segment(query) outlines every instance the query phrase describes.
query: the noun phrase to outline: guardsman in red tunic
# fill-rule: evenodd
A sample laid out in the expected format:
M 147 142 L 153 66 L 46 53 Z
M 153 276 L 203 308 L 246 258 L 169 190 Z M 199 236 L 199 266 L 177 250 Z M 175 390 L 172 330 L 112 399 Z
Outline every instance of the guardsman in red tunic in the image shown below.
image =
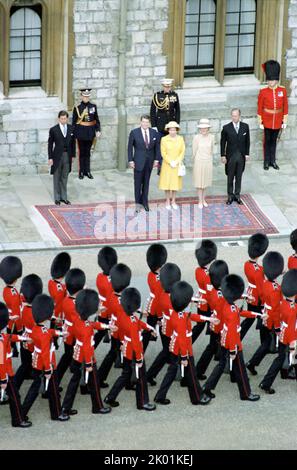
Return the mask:
M 217 253 L 217 246 L 213 241 L 209 240 L 202 240 L 201 244 L 196 248 L 195 254 L 199 267 L 196 268 L 195 275 L 198 286 L 198 296 L 203 302 L 199 305 L 198 309 L 198 313 L 203 315 L 210 316 L 211 312 L 207 301 L 209 294 L 212 288 L 209 275 L 209 268 L 211 263 L 216 259 Z M 194 343 L 204 329 L 205 323 L 198 323 L 193 329 L 192 342 Z M 206 333 L 209 334 L 209 329 Z
M 156 385 L 155 379 L 164 366 L 169 361 L 170 357 L 169 346 L 172 333 L 172 327 L 170 321 L 171 312 L 173 311 L 170 298 L 170 292 L 173 284 L 181 279 L 181 272 L 178 266 L 173 263 L 165 263 L 160 271 L 160 282 L 163 289 L 163 292 L 160 297 L 159 304 L 162 311 L 161 329 L 160 333 L 162 344 L 162 349 L 147 372 L 147 380 L 152 386 Z
M 280 253 L 271 251 L 266 254 L 263 259 L 263 265 L 265 278 L 263 284 L 262 299 L 264 307 L 263 311 L 265 316 L 262 320 L 263 324 L 262 328 L 263 342 L 246 365 L 252 375 L 257 375 L 256 368 L 269 351 L 273 333 L 279 335 L 280 329 L 280 304 L 282 297 L 281 288 L 276 279 L 283 273 L 284 267 L 284 259 Z
M 134 366 L 136 374 L 136 405 L 138 410 L 153 411 L 157 407 L 149 402 L 148 388 L 147 384 L 142 339 L 142 330 L 147 331 L 151 334 L 157 334 L 153 327 L 139 319 L 136 314 L 141 305 L 141 297 L 139 291 L 134 288 L 126 288 L 121 295 L 121 304 L 125 313 L 120 322 L 120 329 L 122 333 L 122 344 L 121 348 L 123 356 L 123 370 L 121 375 L 117 380 L 104 400 L 105 403 L 113 407 L 119 406 L 119 402 L 115 400 L 123 388 L 130 385 Z
M 264 169 L 268 170 L 270 165 L 271 166 L 278 171 L 279 167 L 276 162 L 276 149 L 277 139 L 281 129 L 285 129 L 287 125 L 288 113 L 288 100 L 285 87 L 281 86 L 278 84 L 280 73 L 280 66 L 278 62 L 270 59 L 269 61 L 262 65 L 269 86 L 260 90 L 258 98 L 258 117 L 260 128 L 264 130 Z
M 78 293 L 75 302 L 77 312 L 81 318 L 75 322 L 74 333 L 76 340 L 73 353 L 73 358 L 71 366 L 72 377 L 68 385 L 62 406 L 64 416 L 68 416 L 77 414 L 77 410 L 73 410 L 72 408 L 82 374 L 84 374 L 85 382 L 90 392 L 92 404 L 92 414 L 105 414 L 111 411 L 111 407 L 104 407 L 101 396 L 100 389 L 100 384 L 97 373 L 96 362 L 94 347 L 94 330 L 107 329 L 115 329 L 116 327 L 98 322 L 89 321 L 89 317 L 98 313 L 99 305 L 99 298 L 96 291 L 89 289 L 84 289 Z
M 150 292 L 146 307 L 147 317 L 147 323 L 155 328 L 159 321 L 159 325 L 161 322 L 162 314 L 162 310 L 160 306 L 160 300 L 163 289 L 160 280 L 160 270 L 167 260 L 167 251 L 164 245 L 160 244 L 153 244 L 148 249 L 146 255 L 147 263 L 150 269 L 150 271 L 147 277 L 147 281 Z M 143 335 L 143 347 L 145 352 L 151 338 L 156 341 L 156 338 L 152 338 L 149 332 L 145 331 Z
M 63 300 L 62 309 L 64 313 L 64 317 L 63 332 L 65 333 L 64 340 L 64 352 L 57 366 L 57 379 L 59 385 L 64 377 L 64 375 L 71 363 L 73 354 L 73 349 L 75 342 L 75 334 L 74 336 L 75 323 L 79 318 L 79 316 L 75 304 L 75 300 L 78 293 L 85 287 L 86 281 L 85 273 L 80 268 L 73 268 L 68 271 L 65 278 L 65 282 L 67 293 Z M 85 393 L 85 386 L 80 386 L 84 388 L 80 390 Z
M 51 275 L 52 279 L 48 283 L 48 291 L 50 295 L 54 302 L 54 312 L 53 316 L 51 320 L 51 328 L 55 328 L 61 331 L 63 325 L 64 315 L 62 307 L 63 301 L 66 295 L 66 288 L 64 283 L 62 282 L 67 272 L 69 271 L 71 263 L 71 258 L 69 254 L 65 252 L 60 252 L 54 259 L 51 266 Z M 55 341 L 56 349 L 58 349 L 58 343 L 56 339 Z
M 295 229 L 290 235 L 290 243 L 294 252 L 288 259 L 288 269 L 297 269 L 297 229 Z
M 218 324 L 210 323 L 210 338 L 209 343 L 197 363 L 196 367 L 196 371 L 198 379 L 202 380 L 206 379 L 205 373 L 213 357 L 217 354 L 220 349 L 220 334 L 224 323 L 223 318 L 223 311 L 226 301 L 223 296 L 221 289 L 221 283 L 224 276 L 228 275 L 229 271 L 227 263 L 222 260 L 216 260 L 211 265 L 209 269 L 210 282 L 213 287 L 208 296 L 208 302 L 211 312 L 211 317 L 219 320 Z
M 8 309 L 4 303 L 0 302 L 0 379 L 1 403 L 2 401 L 2 395 L 5 391 L 9 397 L 9 401 L 11 417 L 11 422 L 13 427 L 17 427 L 26 428 L 31 426 L 32 424 L 29 420 L 25 421 L 23 410 L 21 406 L 19 393 L 14 383 L 14 374 L 12 366 L 12 361 L 11 342 L 22 341 L 22 336 L 4 333 L 4 330 L 7 326 L 9 319 Z
M 103 271 L 97 275 L 96 281 L 96 285 L 98 290 L 100 302 L 101 309 L 101 313 L 97 320 L 103 323 L 108 323 L 111 316 L 111 312 L 108 307 L 108 300 L 112 294 L 113 290 L 110 278 L 110 272 L 111 268 L 117 264 L 118 260 L 116 250 L 109 246 L 101 248 L 98 254 L 98 265 Z M 106 332 L 102 331 L 97 331 L 94 338 L 95 344 L 95 350 L 101 341 L 104 336 L 106 337 Z M 105 341 L 105 342 L 109 342 L 109 340 Z
M 297 294 L 297 269 L 291 269 L 284 276 L 281 285 L 281 287 L 283 298 L 280 303 L 280 313 L 281 327 L 280 331 L 278 356 L 274 360 L 268 371 L 260 384 L 260 388 L 269 394 L 273 394 L 276 392 L 272 387 L 273 382 L 281 370 L 287 355 L 289 355 L 289 364 L 291 365 L 295 358 L 296 340 L 297 338 L 296 333 L 297 307 L 295 301 L 295 297 Z M 294 363 L 295 372 L 296 374 L 296 366 Z
M 119 263 L 111 268 L 110 275 L 111 283 L 114 291 L 108 300 L 107 307 L 111 313 L 110 321 L 112 325 L 119 326 L 121 316 L 125 314 L 120 302 L 122 290 L 129 286 L 132 274 L 130 268 L 124 264 Z M 101 388 L 105 388 L 108 387 L 106 380 L 114 362 L 120 354 L 121 339 L 120 335 L 120 331 L 111 332 L 111 344 L 110 349 L 99 367 L 98 372 Z
M 38 396 L 43 377 L 45 380 L 45 391 L 48 392 L 48 396 L 51 420 L 67 421 L 69 417 L 62 414 L 59 394 L 56 376 L 56 369 L 55 348 L 53 342 L 54 337 L 63 334 L 56 330 L 47 328 L 45 323 L 52 318 L 54 307 L 53 299 L 45 294 L 40 294 L 35 297 L 32 303 L 32 312 L 35 324 L 29 337 L 33 340 L 34 350 L 32 355 L 33 381 L 28 391 L 23 403 L 23 407 L 24 415 L 26 416 Z
M 18 257 L 12 256 L 7 256 L 0 262 L 0 277 L 2 278 L 6 285 L 3 291 L 3 299 L 8 309 L 9 315 L 9 322 L 7 328 L 7 333 L 22 334 L 21 311 L 21 297 L 15 286 L 16 282 L 22 275 L 22 262 Z M 18 357 L 18 350 L 16 345 L 14 342 L 13 349 L 13 357 Z
M 247 309 L 256 312 L 261 313 L 263 307 L 262 296 L 264 277 L 263 267 L 258 262 L 258 258 L 264 254 L 268 248 L 269 242 L 268 237 L 264 234 L 260 233 L 256 233 L 249 238 L 248 243 L 248 250 L 249 260 L 244 263 L 244 270 L 248 283 L 248 287 L 246 292 L 247 300 Z M 241 340 L 243 339 L 254 322 L 255 318 L 245 318 L 241 324 Z M 261 323 L 261 319 L 259 316 L 258 320 L 257 329 L 260 329 Z
M 41 278 L 35 274 L 31 274 L 24 277 L 22 280 L 20 292 L 23 297 L 23 301 L 21 311 L 21 317 L 24 336 L 29 338 L 35 325 L 32 310 L 32 303 L 35 297 L 41 294 L 43 289 L 43 284 Z M 19 390 L 25 379 L 32 379 L 32 354 L 34 350 L 33 344 L 25 342 L 21 344 L 21 364 L 15 375 L 15 384 L 18 390 Z
M 233 374 L 234 378 L 237 383 L 241 400 L 254 401 L 259 400 L 260 396 L 251 393 L 250 383 L 248 378 L 244 361 L 240 336 L 240 316 L 249 317 L 262 315 L 259 313 L 242 310 L 234 303 L 241 298 L 244 291 L 244 284 L 243 279 L 239 276 L 230 274 L 224 277 L 221 285 L 221 289 L 226 302 L 223 313 L 224 324 L 221 333 L 221 339 L 222 353 L 220 361 L 203 387 L 204 392 L 213 398 L 216 396 L 210 391 L 215 388 L 225 368 L 227 362 L 229 359 L 230 370 Z

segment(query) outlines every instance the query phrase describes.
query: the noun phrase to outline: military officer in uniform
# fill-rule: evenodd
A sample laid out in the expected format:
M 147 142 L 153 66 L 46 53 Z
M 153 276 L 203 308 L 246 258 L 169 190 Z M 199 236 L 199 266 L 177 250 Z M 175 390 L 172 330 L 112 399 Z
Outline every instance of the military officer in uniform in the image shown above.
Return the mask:
M 94 179 L 90 171 L 90 156 L 91 148 L 94 142 L 95 138 L 99 138 L 101 134 L 101 127 L 96 104 L 90 103 L 91 89 L 80 89 L 82 100 L 78 106 L 74 106 L 73 113 L 73 119 L 72 123 L 74 130 L 74 135 L 77 140 L 79 149 L 79 178 L 82 179 L 86 176 L 90 179 Z
M 150 113 L 151 123 L 152 127 L 156 129 L 163 135 L 167 134 L 165 130 L 166 123 L 173 121 L 180 123 L 180 109 L 179 100 L 178 96 L 176 92 L 172 90 L 173 79 L 167 78 L 162 80 L 163 90 L 158 92 L 154 94 L 151 105 Z
M 281 129 L 285 129 L 287 125 L 288 113 L 288 101 L 285 87 L 279 85 L 280 65 L 276 60 L 270 60 L 262 65 L 268 84 L 266 88 L 260 90 L 258 98 L 258 116 L 260 128 L 264 130 L 264 170 L 268 170 L 270 166 L 279 171 L 279 167 L 276 162 L 276 146 L 278 137 Z

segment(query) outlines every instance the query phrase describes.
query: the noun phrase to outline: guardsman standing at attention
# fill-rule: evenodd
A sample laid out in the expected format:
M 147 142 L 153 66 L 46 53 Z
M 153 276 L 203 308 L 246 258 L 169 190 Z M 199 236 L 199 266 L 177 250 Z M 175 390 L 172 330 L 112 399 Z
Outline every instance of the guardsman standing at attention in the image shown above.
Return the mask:
M 73 119 L 72 123 L 74 130 L 74 135 L 78 142 L 79 154 L 79 178 L 82 179 L 86 176 L 90 179 L 94 179 L 90 171 L 90 154 L 92 146 L 95 144 L 95 139 L 100 137 L 101 133 L 101 127 L 96 104 L 90 103 L 91 89 L 80 89 L 82 99 L 81 103 L 73 108 Z
M 157 129 L 162 135 L 166 135 L 165 128 L 166 124 L 173 121 L 180 123 L 180 109 L 179 100 L 178 96 L 176 92 L 172 90 L 173 80 L 166 78 L 162 80 L 163 90 L 158 92 L 154 94 L 151 105 L 150 113 L 151 123 L 152 127 Z
M 276 150 L 277 138 L 279 137 L 281 129 L 285 129 L 287 125 L 288 113 L 288 101 L 285 87 L 279 85 L 280 65 L 276 60 L 270 60 L 262 65 L 269 86 L 260 90 L 258 98 L 258 116 L 260 128 L 264 130 L 264 170 L 268 170 L 270 166 L 279 171 L 279 167 L 276 162 Z

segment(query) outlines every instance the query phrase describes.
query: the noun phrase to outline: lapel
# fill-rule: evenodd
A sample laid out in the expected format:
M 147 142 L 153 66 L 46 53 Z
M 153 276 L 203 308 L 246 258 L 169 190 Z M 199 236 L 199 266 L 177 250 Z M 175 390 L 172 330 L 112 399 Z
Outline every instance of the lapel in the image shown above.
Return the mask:
M 57 123 L 58 130 L 60 134 L 62 137 L 63 139 L 64 137 L 64 136 L 59 123 L 58 125 Z M 68 136 L 69 132 L 68 125 L 67 127 L 67 133 L 66 138 Z
M 140 138 L 144 148 L 146 148 L 144 138 L 143 136 L 141 127 L 139 127 L 139 138 Z
M 230 123 L 230 124 L 232 128 L 233 134 L 238 140 L 241 130 L 242 126 L 240 122 L 238 133 L 236 132 L 233 122 Z

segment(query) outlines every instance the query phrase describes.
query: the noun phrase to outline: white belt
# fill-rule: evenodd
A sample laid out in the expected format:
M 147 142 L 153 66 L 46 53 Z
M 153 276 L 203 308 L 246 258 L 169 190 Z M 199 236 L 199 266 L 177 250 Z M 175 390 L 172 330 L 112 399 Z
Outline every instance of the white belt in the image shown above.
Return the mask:
M 212 284 L 207 284 L 207 291 L 212 291 L 213 287 Z
M 154 295 L 151 291 L 150 294 L 149 294 L 151 298 L 155 298 L 155 293 Z
M 8 309 L 8 311 L 11 315 L 12 312 L 12 309 Z
M 240 332 L 241 330 L 241 326 L 237 327 L 237 332 Z
M 34 351 L 38 353 L 41 353 L 41 349 L 37 348 L 39 347 L 34 346 Z
M 83 342 L 82 342 L 78 340 L 76 340 L 76 345 L 81 346 L 83 346 Z
M 228 329 L 227 325 L 225 323 L 223 326 L 223 329 L 227 331 Z
M 178 335 L 178 333 L 174 330 L 172 334 L 173 335 L 177 337 Z
M 187 332 L 186 335 L 186 337 L 191 337 L 192 335 L 192 330 L 191 332 Z
M 68 326 L 73 326 L 73 323 L 67 320 L 65 320 L 65 324 Z
M 165 320 L 170 320 L 170 317 L 164 314 L 163 313 L 163 318 L 167 319 Z
M 283 327 L 287 328 L 288 327 L 288 323 L 287 325 L 286 323 L 282 321 L 281 323 Z
M 13 355 L 13 353 L 11 352 L 9 353 L 7 353 L 6 356 L 7 359 L 11 358 Z
M 204 290 L 200 288 L 199 287 L 198 291 L 203 294 L 204 294 L 208 293 Z
M 249 287 L 254 289 L 258 287 L 257 286 L 249 282 L 248 281 L 248 285 Z
M 271 306 L 265 303 L 264 304 L 264 308 L 268 309 L 266 310 L 270 310 L 273 308 Z
M 32 333 L 32 330 L 26 327 L 25 328 L 25 332 L 30 333 Z
M 124 340 L 127 341 L 131 342 L 131 338 L 130 337 L 124 336 Z
M 106 298 L 99 294 L 99 299 L 103 301 L 106 301 Z
M 112 314 L 111 316 L 111 320 L 117 321 L 117 317 L 116 316 Z

